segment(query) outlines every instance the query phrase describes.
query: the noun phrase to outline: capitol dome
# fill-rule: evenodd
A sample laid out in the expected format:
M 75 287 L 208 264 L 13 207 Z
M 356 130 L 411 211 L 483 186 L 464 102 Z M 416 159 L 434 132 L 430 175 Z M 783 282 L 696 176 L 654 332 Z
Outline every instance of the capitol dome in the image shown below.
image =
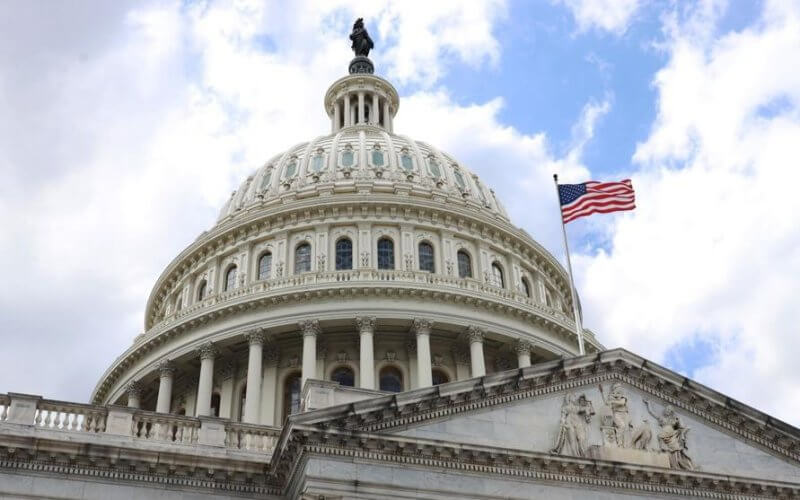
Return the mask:
M 373 74 L 371 62 L 363 56 L 351 63 L 350 74 L 332 83 L 323 100 L 331 131 L 273 156 L 243 181 L 221 210 L 216 224 L 180 253 L 160 275 L 146 304 L 145 329 L 103 375 L 91 396 L 94 404 L 123 404 L 164 413 L 222 417 L 246 423 L 279 426 L 303 405 L 302 389 L 308 379 L 352 387 L 374 394 L 397 392 L 472 378 L 579 353 L 567 274 L 555 258 L 523 230 L 513 225 L 494 191 L 455 158 L 432 145 L 394 132 L 393 121 L 399 107 L 398 93 L 388 81 Z M 603 348 L 587 330 L 586 351 L 597 352 Z

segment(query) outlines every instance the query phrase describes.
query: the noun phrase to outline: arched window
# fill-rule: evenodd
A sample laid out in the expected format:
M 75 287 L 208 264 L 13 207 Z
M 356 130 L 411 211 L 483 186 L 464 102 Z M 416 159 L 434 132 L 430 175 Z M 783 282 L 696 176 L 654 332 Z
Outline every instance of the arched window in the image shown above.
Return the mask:
M 336 242 L 335 251 L 335 270 L 345 270 L 352 269 L 352 243 L 350 239 L 346 238 L 342 238 Z
M 231 266 L 226 273 L 224 290 L 227 291 L 232 290 L 236 287 L 237 267 L 235 266 Z
M 331 375 L 331 380 L 338 383 L 343 386 L 353 387 L 355 384 L 355 379 L 353 370 L 350 368 L 345 366 L 341 366 L 343 367 L 336 368 Z
M 403 378 L 400 370 L 392 366 L 387 366 L 380 371 L 379 380 L 379 387 L 381 391 L 394 392 L 402 392 L 403 388 Z
M 388 238 L 382 238 L 377 242 L 378 260 L 378 269 L 395 269 L 394 258 L 394 245 L 392 240 Z
M 220 413 L 220 400 L 221 402 L 220 394 L 216 392 L 211 395 L 211 416 L 219 417 Z
M 531 288 L 527 278 L 523 276 L 521 280 L 522 290 L 526 297 L 531 298 L 532 294 L 531 293 Z
M 295 251 L 294 273 L 297 274 L 311 271 L 311 246 L 307 242 L 298 246 Z
M 458 270 L 458 274 L 460 278 L 470 278 L 474 275 L 472 273 L 471 258 L 466 251 L 461 250 L 457 252 Z
M 290 415 L 298 412 L 300 408 L 301 394 L 301 374 L 297 372 L 288 376 L 285 381 L 284 386 L 283 420 Z
M 204 279 L 200 284 L 198 288 L 197 296 L 197 300 L 199 301 L 203 300 L 206 296 L 207 288 L 207 283 Z
M 435 272 L 434 255 L 434 251 L 433 247 L 430 243 L 426 242 L 422 242 L 418 245 L 419 263 L 419 267 L 421 271 Z
M 266 252 L 259 258 L 258 279 L 261 280 L 269 279 L 271 276 L 271 269 L 272 255 L 270 252 Z
M 491 267 L 492 269 L 492 274 L 491 278 L 492 280 L 492 284 L 496 286 L 501 288 L 505 288 L 504 277 L 503 271 L 500 265 L 496 262 L 494 262 Z
M 446 373 L 441 370 L 437 369 L 432 369 L 432 382 L 433 386 L 443 384 L 449 382 L 449 378 Z

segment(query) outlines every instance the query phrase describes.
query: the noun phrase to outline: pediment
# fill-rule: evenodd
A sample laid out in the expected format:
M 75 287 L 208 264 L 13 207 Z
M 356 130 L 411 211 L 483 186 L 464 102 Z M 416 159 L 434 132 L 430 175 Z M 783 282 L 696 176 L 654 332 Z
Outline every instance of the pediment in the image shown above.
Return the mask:
M 548 363 L 474 379 L 367 400 L 299 415 L 295 420 L 298 424 L 447 443 L 452 443 L 637 465 L 794 483 L 800 483 L 800 430 L 732 400 L 684 377 L 623 350 L 613 350 L 596 355 Z

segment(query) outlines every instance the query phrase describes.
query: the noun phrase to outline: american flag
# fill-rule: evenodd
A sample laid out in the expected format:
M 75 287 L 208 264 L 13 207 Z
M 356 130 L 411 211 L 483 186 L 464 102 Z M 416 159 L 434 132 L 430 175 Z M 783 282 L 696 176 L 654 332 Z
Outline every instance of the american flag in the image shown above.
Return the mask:
M 619 182 L 605 182 L 591 181 L 579 184 L 558 184 L 558 191 L 562 214 L 563 222 L 567 223 L 578 218 L 596 213 L 608 213 L 618 211 L 634 210 L 635 206 L 635 194 L 630 179 Z

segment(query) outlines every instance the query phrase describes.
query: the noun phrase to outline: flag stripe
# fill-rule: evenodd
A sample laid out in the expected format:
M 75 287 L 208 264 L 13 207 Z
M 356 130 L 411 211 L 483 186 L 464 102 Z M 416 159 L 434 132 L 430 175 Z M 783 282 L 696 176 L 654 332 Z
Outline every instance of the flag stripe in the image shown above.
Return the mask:
M 589 181 L 585 183 L 572 185 L 566 184 L 558 186 L 562 212 L 562 221 L 566 223 L 581 217 L 590 215 L 594 213 L 608 213 L 618 211 L 634 210 L 635 206 L 635 194 L 630 178 L 619 182 L 609 182 Z

